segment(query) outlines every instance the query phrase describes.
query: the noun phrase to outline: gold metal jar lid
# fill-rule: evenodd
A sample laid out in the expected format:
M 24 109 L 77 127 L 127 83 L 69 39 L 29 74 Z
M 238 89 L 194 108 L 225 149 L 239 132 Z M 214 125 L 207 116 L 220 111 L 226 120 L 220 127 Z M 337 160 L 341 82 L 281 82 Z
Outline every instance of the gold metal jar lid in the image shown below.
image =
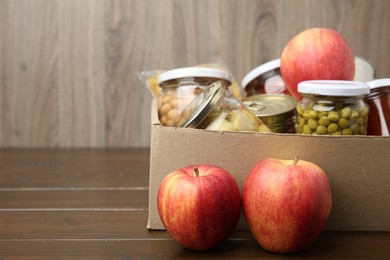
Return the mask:
M 221 98 L 224 96 L 226 89 L 221 81 L 216 81 L 218 82 L 213 83 L 194 99 L 185 109 L 178 117 L 176 121 L 174 122 L 174 126 L 179 127 L 185 127 L 196 128 L 207 116 L 216 106 Z

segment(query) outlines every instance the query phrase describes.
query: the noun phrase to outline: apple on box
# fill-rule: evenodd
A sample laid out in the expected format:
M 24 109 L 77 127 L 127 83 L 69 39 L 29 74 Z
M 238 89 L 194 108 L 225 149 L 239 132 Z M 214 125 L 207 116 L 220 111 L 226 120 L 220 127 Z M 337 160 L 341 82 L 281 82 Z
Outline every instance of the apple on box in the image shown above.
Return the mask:
M 355 58 L 351 48 L 341 34 L 335 30 L 326 28 L 310 28 L 298 34 L 289 41 L 283 50 L 281 56 L 281 72 L 283 79 L 290 94 L 299 100 L 301 97 L 297 90 L 298 83 L 307 80 L 353 80 L 355 72 Z
M 205 250 L 213 248 L 219 245 L 229 238 L 233 232 L 238 222 L 241 211 L 241 196 L 239 188 L 233 176 L 224 169 L 213 165 L 197 165 L 185 167 L 172 172 L 165 177 L 160 185 L 157 195 L 157 207 L 160 218 L 165 228 L 176 241 L 185 247 L 192 250 Z
M 328 179 L 324 171 L 318 166 L 310 162 L 297 159 L 293 160 L 282 160 L 270 158 L 261 161 L 250 171 L 246 178 L 242 192 L 243 213 L 246 220 L 251 231 L 259 245 L 268 251 L 278 253 L 291 253 L 300 251 L 306 248 L 312 244 L 321 232 L 329 216 L 332 202 L 330 186 Z

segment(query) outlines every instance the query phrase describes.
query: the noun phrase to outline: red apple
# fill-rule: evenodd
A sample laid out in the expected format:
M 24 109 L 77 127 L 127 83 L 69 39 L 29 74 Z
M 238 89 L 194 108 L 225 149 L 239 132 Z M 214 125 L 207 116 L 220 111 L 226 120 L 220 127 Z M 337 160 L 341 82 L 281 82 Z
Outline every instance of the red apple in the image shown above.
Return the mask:
M 281 54 L 281 72 L 283 79 L 290 94 L 299 100 L 301 97 L 297 90 L 298 83 L 305 80 L 353 80 L 355 72 L 355 60 L 353 52 L 351 48 L 341 34 L 333 29 L 321 28 L 311 28 L 300 33 L 291 39 L 287 44 Z
M 282 160 L 270 158 L 261 161 L 250 171 L 245 181 L 242 192 L 243 210 L 244 216 L 252 233 L 259 245 L 270 252 L 283 253 L 290 253 L 299 251 L 306 248 L 313 243 L 321 232 L 327 220 L 330 213 L 332 203 L 330 185 L 327 177 L 325 173 L 321 168 L 314 164 L 303 160 Z
M 241 197 L 239 188 L 233 176 L 224 169 L 211 165 L 200 165 L 196 166 L 189 166 L 173 172 L 167 175 L 162 182 L 159 188 L 157 196 L 158 210 L 161 221 L 166 229 L 176 241 L 185 247 L 192 250 L 206 250 L 216 247 L 229 238 L 236 226 L 240 217 L 241 207 Z

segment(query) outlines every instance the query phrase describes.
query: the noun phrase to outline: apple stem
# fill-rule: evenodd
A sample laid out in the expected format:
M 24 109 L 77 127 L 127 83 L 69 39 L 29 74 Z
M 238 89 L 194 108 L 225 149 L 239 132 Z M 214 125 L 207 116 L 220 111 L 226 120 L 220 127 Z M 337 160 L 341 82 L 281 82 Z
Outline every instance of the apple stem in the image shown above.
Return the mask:
M 194 166 L 193 170 L 194 170 L 196 177 L 199 177 L 199 173 L 198 166 Z
M 295 156 L 293 163 L 294 167 L 298 162 L 300 158 L 299 157 L 299 156 Z

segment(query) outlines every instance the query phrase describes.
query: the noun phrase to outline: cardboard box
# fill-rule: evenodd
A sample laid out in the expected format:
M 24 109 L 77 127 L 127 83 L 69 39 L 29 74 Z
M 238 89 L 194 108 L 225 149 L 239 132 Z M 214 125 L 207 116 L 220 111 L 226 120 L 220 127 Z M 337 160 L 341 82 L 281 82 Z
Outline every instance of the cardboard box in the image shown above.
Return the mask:
M 292 159 L 296 156 L 319 165 L 327 174 L 330 181 L 333 199 L 332 211 L 325 229 L 345 231 L 349 230 L 370 231 L 390 231 L 390 137 L 355 136 L 345 137 L 255 133 L 243 132 L 222 132 L 192 129 L 165 127 L 158 124 L 157 116 L 154 112 L 152 119 L 155 123 L 152 127 L 150 173 L 149 202 L 149 215 L 147 229 L 160 229 L 164 228 L 159 218 L 157 208 L 157 192 L 162 179 L 172 171 L 193 164 L 214 164 L 224 168 L 233 174 L 241 189 L 248 171 L 258 162 L 268 157 L 284 159 Z M 242 216 L 236 229 L 248 229 Z

